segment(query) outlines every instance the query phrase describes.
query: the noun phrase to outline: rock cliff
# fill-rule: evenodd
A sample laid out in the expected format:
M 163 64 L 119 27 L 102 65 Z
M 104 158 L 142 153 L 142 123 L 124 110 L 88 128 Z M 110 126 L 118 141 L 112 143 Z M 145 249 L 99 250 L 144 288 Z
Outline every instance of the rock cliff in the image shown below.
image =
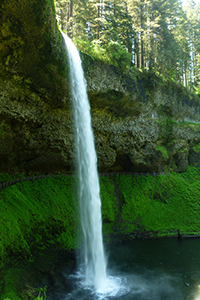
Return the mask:
M 85 73 L 87 74 L 88 92 L 91 104 L 93 115 L 93 123 L 96 140 L 96 146 L 99 159 L 99 166 L 100 170 L 114 171 L 132 171 L 155 172 L 172 171 L 181 172 L 185 170 L 188 164 L 199 166 L 200 136 L 200 109 L 199 100 L 196 96 L 191 94 L 183 87 L 173 82 L 162 80 L 153 74 L 147 74 L 134 70 L 124 73 L 121 72 L 115 68 L 106 66 L 100 63 L 96 63 L 92 62 L 85 64 Z M 90 59 L 86 56 L 82 56 L 88 61 Z
M 53 1 L 41 0 L 28 1 L 4 0 L 0 3 L 0 119 L 0 173 L 24 173 L 28 174 L 72 172 L 75 154 L 73 139 L 73 117 L 71 111 L 69 90 L 67 74 L 67 63 L 61 35 L 57 28 Z M 177 84 L 172 82 L 165 82 L 153 74 L 149 74 L 134 69 L 122 72 L 114 67 L 93 60 L 82 52 L 83 66 L 85 71 L 91 108 L 94 133 L 98 159 L 99 172 L 143 171 L 154 172 L 172 171 L 180 172 L 185 170 L 188 163 L 200 167 L 200 110 L 199 99 Z

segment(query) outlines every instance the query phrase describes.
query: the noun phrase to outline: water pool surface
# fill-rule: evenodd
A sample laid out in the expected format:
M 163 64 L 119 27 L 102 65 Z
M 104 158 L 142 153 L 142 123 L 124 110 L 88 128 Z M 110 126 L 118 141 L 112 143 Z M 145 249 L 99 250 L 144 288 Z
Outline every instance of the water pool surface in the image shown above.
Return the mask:
M 108 256 L 108 282 L 104 290 L 95 292 L 92 287 L 84 286 L 80 273 L 74 270 L 74 273 L 69 275 L 65 274 L 66 281 L 68 282 L 68 289 L 65 294 L 60 295 L 60 300 L 96 300 L 100 299 L 115 300 L 121 299 L 130 300 L 166 300 L 170 299 L 175 300 L 200 300 L 200 239 L 179 240 L 175 238 L 163 238 L 165 239 L 137 240 L 133 242 L 127 242 L 122 244 L 116 243 L 106 247 L 106 252 Z

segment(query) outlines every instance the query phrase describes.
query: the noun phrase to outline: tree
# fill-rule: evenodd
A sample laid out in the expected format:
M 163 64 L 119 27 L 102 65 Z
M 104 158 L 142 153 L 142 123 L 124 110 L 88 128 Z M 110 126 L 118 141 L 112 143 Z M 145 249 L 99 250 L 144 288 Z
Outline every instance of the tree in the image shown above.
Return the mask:
M 188 23 L 188 29 L 187 36 L 189 43 L 190 62 L 187 73 L 187 83 L 192 91 L 197 86 L 200 78 L 200 5 L 196 5 L 193 0 L 190 0 L 184 8 L 187 17 Z
M 136 66 L 142 68 L 144 67 L 144 38 L 146 30 L 147 15 L 146 14 L 146 4 L 147 4 L 146 0 L 128 0 L 127 2 L 129 11 L 133 19 L 134 39 L 134 49 Z
M 93 51 L 98 54 L 100 58 L 115 64 L 118 58 L 119 64 L 124 67 L 123 61 L 130 65 L 133 56 L 133 61 L 136 67 L 141 68 L 145 68 L 151 72 L 155 72 L 163 76 L 172 78 L 192 88 L 197 87 L 200 81 L 200 6 L 195 4 L 193 0 L 189 0 L 186 9 L 182 8 L 181 0 L 56 0 L 57 15 L 61 29 L 67 31 L 68 35 L 75 38 L 79 45 L 84 45 L 81 49 L 87 48 L 91 55 Z
M 73 29 L 73 1 L 75 0 L 68 0 L 70 1 L 62 0 L 56 0 L 55 5 L 56 3 L 56 10 L 58 22 L 60 26 L 62 31 L 64 30 L 68 32 L 68 35 L 72 37 Z

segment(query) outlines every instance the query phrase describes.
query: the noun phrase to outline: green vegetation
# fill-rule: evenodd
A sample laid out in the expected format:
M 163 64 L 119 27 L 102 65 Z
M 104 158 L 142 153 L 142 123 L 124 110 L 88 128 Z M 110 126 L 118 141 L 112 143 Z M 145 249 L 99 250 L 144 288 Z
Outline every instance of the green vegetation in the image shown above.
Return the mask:
M 0 191 L 0 245 L 1 267 L 2 285 L 2 293 L 1 300 L 8 298 L 12 300 L 20 299 L 19 291 L 21 286 L 19 282 L 22 274 L 16 265 L 8 269 L 5 268 L 8 256 L 25 259 L 31 265 L 34 260 L 34 252 L 43 251 L 52 245 L 57 248 L 74 249 L 76 242 L 77 205 L 74 194 L 74 187 L 75 179 L 68 176 L 57 176 L 59 177 L 22 182 L 6 188 Z M 167 173 L 166 175 L 152 176 L 122 175 L 113 175 L 100 178 L 104 237 L 106 241 L 110 241 L 115 234 L 128 235 L 133 238 L 139 234 L 147 234 L 151 236 L 170 236 L 176 234 L 178 229 L 183 233 L 200 234 L 199 212 L 200 206 L 200 168 L 188 167 L 187 171 L 181 174 L 173 173 Z M 6 174 L 0 178 L 10 178 Z
M 196 145 L 193 147 L 193 150 L 197 153 L 199 153 L 200 151 L 200 143 Z
M 167 235 L 171 235 L 180 229 L 182 233 L 200 233 L 199 215 L 200 203 L 199 197 L 200 189 L 200 169 L 193 168 L 189 167 L 183 174 L 171 173 L 155 177 L 149 176 L 116 175 L 111 178 L 107 177 L 101 180 L 102 194 L 102 205 L 103 217 L 106 213 L 105 209 L 110 205 L 105 203 L 110 200 L 109 196 L 105 197 L 104 195 L 105 185 L 109 185 L 110 191 L 114 189 L 115 184 L 120 192 L 119 194 L 115 193 L 114 205 L 118 206 L 117 210 L 113 210 L 113 205 L 111 211 L 111 216 L 116 211 L 114 219 L 109 220 L 109 228 L 115 229 L 117 227 L 120 232 L 125 233 L 134 233 L 134 231 L 149 232 L 147 231 L 156 232 L 158 236 Z M 105 228 L 108 226 L 108 223 L 104 224 Z
M 47 289 L 45 286 L 44 288 L 40 288 L 38 296 L 35 298 L 36 297 L 31 297 L 31 300 L 43 300 L 47 299 L 47 295 L 46 294 Z M 14 295 L 14 299 L 11 294 L 11 299 L 9 296 L 9 298 L 7 297 L 2 300 L 9 300 L 16 299 L 14 300 L 19 300 L 21 299 L 14 294 L 13 297 Z
M 44 237 L 46 242 L 50 243 L 58 241 L 64 246 L 64 245 L 68 248 L 74 248 L 74 210 L 73 181 L 70 177 L 58 176 L 60 177 L 42 179 L 34 181 L 27 181 L 16 184 L 5 189 L 0 192 L 1 217 L 0 222 L 1 241 L 0 242 L 0 256 L 3 257 L 6 251 L 10 250 L 14 253 L 22 251 L 24 256 L 30 257 L 30 250 L 33 244 L 41 247 L 45 246 L 44 241 Z M 38 232 L 33 243 L 31 236 L 34 231 Z M 65 236 L 62 240 L 61 233 Z
M 198 207 L 200 203 L 198 196 L 200 185 L 200 170 L 193 167 L 188 167 L 187 171 L 181 174 L 173 173 L 169 173 L 165 175 L 153 176 L 121 175 L 113 175 L 100 178 L 102 206 L 102 213 L 104 221 L 104 228 L 106 232 L 109 227 L 110 232 L 117 227 L 123 228 L 126 223 L 128 231 L 134 231 L 138 226 L 146 230 L 159 231 L 167 231 L 180 229 L 185 232 L 200 232 L 200 226 L 196 215 Z M 75 212 L 74 188 L 73 190 L 74 180 L 68 176 L 59 176 L 55 178 L 48 178 L 22 182 L 6 188 L 0 192 L 1 212 L 0 225 L 1 239 L 0 250 L 1 257 L 5 257 L 8 250 L 14 253 L 23 252 L 24 257 L 31 258 L 31 247 L 46 247 L 45 243 L 58 243 L 64 247 L 71 249 L 75 247 L 74 240 L 75 234 L 75 230 L 74 226 L 76 217 Z M 30 236 L 37 231 L 34 242 Z M 191 222 L 185 221 L 191 218 Z M 5 174 L 4 179 L 9 177 Z
M 159 0 L 140 1 L 142 0 L 87 0 L 55 0 L 58 22 L 62 30 L 67 32 L 81 50 L 96 58 L 108 63 L 122 68 L 123 70 L 133 65 L 142 71 L 146 70 L 151 74 L 155 74 L 163 79 L 167 78 L 180 83 L 192 91 L 199 95 L 200 71 L 200 54 L 199 41 L 200 37 L 199 26 L 199 21 L 200 5 L 189 0 L 184 7 L 179 0 L 164 0 L 161 4 Z
M 156 149 L 162 152 L 163 157 L 166 159 L 168 159 L 168 154 L 167 149 L 163 146 L 157 146 Z
M 107 91 L 107 93 L 91 93 L 93 92 L 88 93 L 89 95 L 91 108 L 102 112 L 106 114 L 110 114 L 111 116 L 120 117 L 124 118 L 129 116 L 131 117 L 140 115 L 142 108 L 142 103 L 137 100 L 133 97 L 128 96 L 130 95 L 125 95 L 122 93 L 115 91 Z
M 22 92 L 19 98 L 23 100 L 23 91 L 35 92 L 42 97 L 47 90 L 49 96 L 47 101 L 47 96 L 43 97 L 44 100 L 53 106 L 61 105 L 61 100 L 66 94 L 66 81 L 64 86 L 63 78 L 66 78 L 67 70 L 66 56 L 62 44 L 62 39 L 61 34 L 57 28 L 54 0 L 30 1 L 24 0 L 22 5 L 18 0 L 2 0 L 0 4 L 0 16 L 1 23 L 0 34 L 0 76 L 3 78 L 11 78 Z
M 0 254 L 1 262 L 0 269 L 2 273 L 0 275 L 3 276 L 4 270 L 4 263 L 6 263 L 8 255 L 12 255 L 12 257 L 22 257 L 27 261 L 32 261 L 34 251 L 41 251 L 53 244 L 57 247 L 61 248 L 70 249 L 74 248 L 75 238 L 75 230 L 74 223 L 76 218 L 75 213 L 75 202 L 73 192 L 73 179 L 69 177 L 60 176 L 55 178 L 49 178 L 32 181 L 22 182 L 0 191 L 0 204 L 1 208 L 0 219 Z M 5 279 L 3 296 L 13 299 L 18 299 L 12 296 L 14 292 L 13 287 L 19 277 L 14 269 L 12 274 L 6 273 Z M 5 175 L 4 179 L 9 176 Z
M 111 41 L 107 43 L 106 48 L 106 49 L 101 46 L 101 43 L 98 43 L 98 41 L 90 42 L 85 41 L 77 38 L 74 41 L 76 45 L 81 51 L 85 52 L 92 57 L 97 60 L 100 60 L 107 64 L 112 65 L 124 71 L 131 66 L 131 61 L 132 55 L 126 51 L 125 47 L 116 42 Z

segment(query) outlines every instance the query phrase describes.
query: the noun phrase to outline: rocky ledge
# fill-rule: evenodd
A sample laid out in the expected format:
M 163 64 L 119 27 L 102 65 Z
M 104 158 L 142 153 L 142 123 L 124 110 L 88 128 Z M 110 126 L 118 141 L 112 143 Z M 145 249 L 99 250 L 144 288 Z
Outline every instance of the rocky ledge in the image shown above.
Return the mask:
M 53 1 L 25 1 L 25 6 L 20 6 L 17 0 L 3 0 L 1 4 L 0 46 L 1 51 L 0 60 L 0 135 L 1 142 L 0 153 L 0 173 L 7 173 L 43 174 L 50 173 L 73 173 L 75 154 L 73 136 L 74 126 L 70 103 L 69 87 L 67 73 L 67 62 L 61 36 L 56 24 Z M 99 172 L 113 172 L 130 171 L 155 172 L 172 171 L 181 172 L 185 170 L 188 164 L 200 166 L 200 111 L 199 98 L 174 82 L 165 82 L 154 74 L 150 74 L 134 69 L 123 71 L 94 60 L 82 53 L 83 64 L 86 76 L 89 98 L 91 106 L 93 127 L 98 159 Z

